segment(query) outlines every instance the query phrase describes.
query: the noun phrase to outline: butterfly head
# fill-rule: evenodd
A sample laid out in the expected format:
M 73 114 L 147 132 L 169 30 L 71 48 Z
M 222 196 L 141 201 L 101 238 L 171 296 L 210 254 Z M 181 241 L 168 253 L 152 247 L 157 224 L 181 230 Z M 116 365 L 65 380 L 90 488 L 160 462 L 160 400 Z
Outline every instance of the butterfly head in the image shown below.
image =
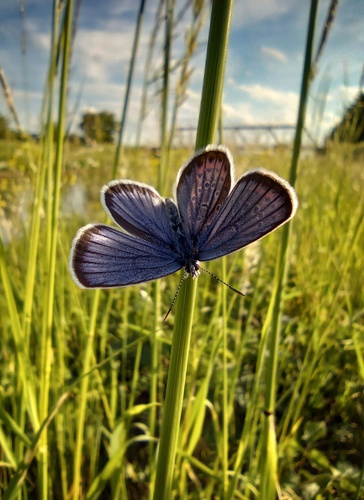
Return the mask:
M 193 279 L 197 278 L 200 274 L 200 264 L 198 260 L 193 259 L 189 259 L 187 262 L 187 264 L 185 266 L 185 271 L 190 274 Z

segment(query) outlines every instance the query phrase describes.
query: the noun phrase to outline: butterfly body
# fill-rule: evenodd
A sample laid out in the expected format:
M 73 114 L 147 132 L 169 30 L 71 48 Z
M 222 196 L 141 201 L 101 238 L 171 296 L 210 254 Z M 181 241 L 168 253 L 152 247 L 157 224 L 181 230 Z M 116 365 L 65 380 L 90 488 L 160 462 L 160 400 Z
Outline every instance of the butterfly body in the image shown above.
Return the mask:
M 194 278 L 199 275 L 200 261 L 208 261 L 233 252 L 264 236 L 292 218 L 297 208 L 297 199 L 293 189 L 288 183 L 271 172 L 263 170 L 250 171 L 233 184 L 233 161 L 229 150 L 223 146 L 209 146 L 199 152 L 179 170 L 175 190 L 175 200 L 161 197 L 153 187 L 128 180 L 112 181 L 101 189 L 101 202 L 110 217 L 123 231 L 101 224 L 90 224 L 80 229 L 73 242 L 70 257 L 70 268 L 73 279 L 80 287 L 93 288 L 105 288 L 125 286 L 152 280 L 171 274 L 182 268 Z

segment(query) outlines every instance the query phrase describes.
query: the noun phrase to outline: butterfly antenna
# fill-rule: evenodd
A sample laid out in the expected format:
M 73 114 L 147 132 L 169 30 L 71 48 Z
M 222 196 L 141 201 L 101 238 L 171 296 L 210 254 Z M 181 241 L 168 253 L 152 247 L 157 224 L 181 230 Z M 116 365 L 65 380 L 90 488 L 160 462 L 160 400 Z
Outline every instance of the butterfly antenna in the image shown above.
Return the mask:
M 217 276 L 206 269 L 200 266 L 199 270 L 200 269 L 202 270 L 206 273 L 213 277 L 213 278 L 227 286 L 228 288 L 242 296 L 245 296 L 245 294 L 235 288 L 221 279 Z
M 176 292 L 173 299 L 169 309 L 166 315 L 165 316 L 163 321 L 166 321 L 173 308 L 177 298 L 179 292 L 183 282 L 186 280 L 189 274 L 186 270 L 185 270 L 183 275 L 181 279 Z

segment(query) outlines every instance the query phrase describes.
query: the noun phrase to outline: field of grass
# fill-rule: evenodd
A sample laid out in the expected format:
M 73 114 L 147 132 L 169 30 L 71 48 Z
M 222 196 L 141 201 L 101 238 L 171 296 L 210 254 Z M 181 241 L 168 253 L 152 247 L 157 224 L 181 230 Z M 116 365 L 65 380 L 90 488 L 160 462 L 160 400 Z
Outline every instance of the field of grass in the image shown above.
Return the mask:
M 80 225 L 105 219 L 97 196 L 101 185 L 109 180 L 112 146 L 66 149 L 62 191 L 52 328 L 48 346 L 42 345 L 48 274 L 48 237 L 44 213 L 41 217 L 40 241 L 30 319 L 25 316 L 31 223 L 30 216 L 36 175 L 31 157 L 36 158 L 38 145 L 1 143 L 1 151 L 10 151 L 1 164 L 2 288 L 0 298 L 1 336 L 1 488 L 5 493 L 14 474 L 31 497 L 38 491 L 40 453 L 47 453 L 49 486 L 54 498 L 68 498 L 74 479 L 80 417 L 83 424 L 80 475 L 82 494 L 94 499 L 101 490 L 110 498 L 143 498 L 148 492 L 159 428 L 174 315 L 162 322 L 178 284 L 178 274 L 161 280 L 161 315 L 156 319 L 157 331 L 153 331 L 155 283 L 100 292 L 80 290 L 72 282 L 66 265 L 72 238 Z M 290 267 L 283 302 L 276 416 L 279 461 L 278 480 L 285 498 L 360 498 L 359 487 L 363 463 L 363 385 L 364 371 L 363 308 L 364 210 L 362 158 L 356 159 L 353 150 L 336 149 L 322 156 L 310 156 L 300 162 L 297 189 L 300 206 L 295 218 L 289 251 Z M 199 278 L 174 485 L 178 498 L 210 498 L 220 491 L 222 476 L 222 411 L 228 411 L 228 445 L 229 475 L 238 468 L 236 498 L 254 497 L 259 488 L 259 437 L 265 416 L 262 398 L 265 360 L 270 352 L 262 351 L 264 326 L 273 289 L 275 264 L 281 229 L 263 240 L 221 261 L 206 264 L 207 268 L 247 294 L 244 299 L 203 273 Z M 264 151 L 259 154 L 235 153 L 237 175 L 258 164 L 286 176 L 290 157 L 282 152 Z M 147 150 L 126 150 L 125 175 L 154 184 L 157 161 Z M 43 385 L 48 382 L 49 412 L 43 429 L 36 420 Z M 174 151 L 169 165 L 170 185 L 180 165 L 192 152 Z M 152 377 L 157 377 L 156 432 L 150 433 Z M 153 341 L 158 343 L 158 373 L 151 373 Z M 227 408 L 223 405 L 225 361 L 228 373 Z M 47 435 L 46 450 L 41 450 L 40 428 Z M 91 356 L 89 373 L 84 373 L 85 356 Z M 82 393 L 84 380 L 88 380 L 86 399 Z M 79 206 L 70 204 L 71 198 L 79 199 Z M 226 328 L 226 346 L 222 339 Z
M 197 281 L 184 281 L 175 307 L 167 321 L 163 321 L 179 284 L 181 273 L 147 284 L 112 290 L 81 290 L 73 283 L 67 266 L 72 239 L 82 224 L 107 221 L 99 200 L 100 187 L 116 176 L 155 185 L 164 195 L 170 196 L 178 169 L 193 153 L 193 149 L 172 149 L 173 133 L 168 130 L 168 116 L 177 117 L 177 100 L 174 111 L 168 108 L 170 49 L 173 38 L 173 1 L 166 2 L 163 80 L 161 84 L 161 157 L 143 147 L 125 148 L 120 131 L 119 145 L 74 146 L 65 142 L 68 72 L 72 33 L 73 1 L 64 4 L 55 1 L 51 54 L 40 143 L 0 141 L 0 494 L 1 498 L 109 499 L 275 499 L 362 499 L 364 492 L 364 339 L 363 261 L 364 253 L 364 193 L 363 155 L 358 147 L 334 144 L 323 154 L 299 155 L 305 108 L 314 61 L 312 45 L 318 1 L 312 0 L 305 53 L 297 129 L 293 149 L 241 151 L 229 143 L 235 160 L 237 177 L 249 169 L 262 166 L 295 183 L 300 208 L 292 222 L 257 243 L 231 255 L 205 264 L 206 269 L 246 294 L 241 297 L 204 272 Z M 200 112 L 195 147 L 199 148 L 214 141 L 220 114 L 232 1 L 213 1 Z M 52 126 L 55 106 L 59 105 L 57 127 Z M 196 38 L 201 25 L 195 10 Z M 195 49 L 192 42 L 186 54 L 187 61 Z M 181 78 L 189 74 L 187 63 Z

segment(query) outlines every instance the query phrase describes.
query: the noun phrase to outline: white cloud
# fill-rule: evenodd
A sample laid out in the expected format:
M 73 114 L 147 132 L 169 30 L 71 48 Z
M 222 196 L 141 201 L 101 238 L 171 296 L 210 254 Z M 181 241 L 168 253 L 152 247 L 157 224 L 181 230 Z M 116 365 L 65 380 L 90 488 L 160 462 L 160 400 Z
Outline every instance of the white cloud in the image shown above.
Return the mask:
M 281 51 L 280 50 L 269 47 L 263 46 L 261 49 L 262 54 L 265 56 L 269 57 L 270 59 L 274 59 L 282 62 L 286 62 L 287 58 L 285 54 Z
M 359 94 L 359 88 L 356 86 L 345 86 L 343 85 L 339 87 L 339 94 L 341 97 L 342 104 L 345 108 L 351 105 Z
M 224 121 L 226 126 L 231 126 L 247 124 L 253 124 L 258 122 L 256 121 L 262 122 L 261 118 L 252 108 L 251 103 L 243 102 L 245 103 L 239 102 L 235 103 L 225 102 L 223 105 L 223 111 Z
M 97 106 L 97 102 L 101 100 L 108 102 L 121 102 L 122 97 L 124 92 L 124 83 L 122 82 L 118 84 L 110 82 L 102 82 L 98 81 L 94 82 L 90 81 L 86 81 L 81 91 L 82 101 L 92 99 L 94 103 L 90 103 L 87 105 Z M 77 95 L 79 90 L 76 83 L 72 83 L 71 89 L 72 91 L 72 95 Z
M 96 30 L 80 30 L 77 35 L 75 49 L 74 60 L 76 64 L 81 66 L 83 74 L 86 78 L 99 82 L 110 81 L 110 73 L 114 71 L 124 69 L 125 63 L 129 60 L 132 41 L 129 31 L 130 25 L 128 29 L 115 33 Z
M 36 48 L 41 49 L 47 52 L 47 54 L 50 50 L 51 44 L 51 38 L 49 33 L 42 33 L 33 31 L 32 36 L 33 42 Z
M 235 2 L 233 17 L 233 25 L 241 27 L 266 19 L 270 19 L 277 18 L 286 13 L 294 7 L 290 2 L 283 2 L 280 0 L 247 0 Z
M 269 87 L 265 87 L 259 84 L 253 84 L 251 85 L 240 85 L 239 89 L 247 94 L 256 101 L 262 101 L 273 104 L 279 106 L 293 107 L 296 108 L 298 103 L 298 94 L 294 92 L 278 91 Z

